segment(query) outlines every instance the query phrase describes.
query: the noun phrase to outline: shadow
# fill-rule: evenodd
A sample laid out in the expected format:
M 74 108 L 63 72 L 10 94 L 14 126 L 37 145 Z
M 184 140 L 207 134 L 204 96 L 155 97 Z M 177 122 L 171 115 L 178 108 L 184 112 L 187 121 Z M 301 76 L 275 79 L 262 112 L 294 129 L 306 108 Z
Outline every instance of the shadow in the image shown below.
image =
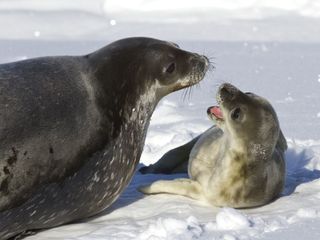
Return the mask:
M 320 170 L 315 169 L 313 170 L 307 168 L 307 165 L 311 163 L 315 156 L 314 152 L 310 149 L 302 148 L 296 146 L 288 148 L 286 155 L 286 179 L 285 188 L 281 196 L 287 196 L 293 194 L 298 186 L 302 184 L 310 182 L 320 178 Z
M 93 220 L 111 213 L 116 210 L 130 205 L 140 200 L 146 196 L 136 189 L 142 185 L 150 184 L 155 181 L 160 180 L 172 180 L 178 177 L 187 177 L 187 174 L 173 174 L 169 175 L 159 174 L 141 174 L 138 170 L 146 165 L 140 163 L 137 167 L 135 174 L 132 179 L 130 183 L 121 194 L 119 198 L 109 207 L 103 211 L 89 218 L 83 219 L 79 221 L 73 222 L 71 224 L 81 223 Z

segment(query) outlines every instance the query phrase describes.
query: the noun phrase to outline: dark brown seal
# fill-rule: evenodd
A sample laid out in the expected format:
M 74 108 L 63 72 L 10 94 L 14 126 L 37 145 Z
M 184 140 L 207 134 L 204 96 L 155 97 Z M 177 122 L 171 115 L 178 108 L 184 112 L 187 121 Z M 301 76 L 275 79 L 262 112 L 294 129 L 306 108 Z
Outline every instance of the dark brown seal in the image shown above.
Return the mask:
M 209 63 L 206 57 L 182 50 L 175 44 L 148 38 L 129 38 L 114 42 L 95 52 L 85 56 L 44 57 L 0 65 L 0 239 L 6 239 L 31 229 L 48 228 L 91 216 L 110 206 L 129 183 L 139 161 L 151 115 L 158 101 L 164 96 L 172 92 L 198 83 L 204 77 Z

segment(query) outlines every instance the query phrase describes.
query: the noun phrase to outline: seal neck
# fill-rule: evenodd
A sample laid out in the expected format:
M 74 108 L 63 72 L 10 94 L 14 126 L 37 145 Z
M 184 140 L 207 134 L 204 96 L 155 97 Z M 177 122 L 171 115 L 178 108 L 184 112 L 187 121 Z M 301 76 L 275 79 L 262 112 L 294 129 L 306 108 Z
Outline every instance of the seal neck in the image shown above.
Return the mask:
M 224 132 L 224 134 L 229 134 L 229 136 L 225 135 L 226 139 L 228 139 L 228 143 L 229 149 L 237 155 L 246 156 L 244 157 L 248 160 L 245 161 L 254 161 L 258 160 L 261 161 L 269 159 L 271 157 L 275 147 L 253 141 L 255 140 L 243 139 L 241 139 L 234 136 L 228 132 Z
M 138 86 L 130 88 L 124 87 L 123 86 L 122 91 L 117 84 L 113 84 L 108 87 L 114 89 L 114 92 L 109 90 L 109 94 L 105 94 L 106 91 L 101 92 L 97 98 L 98 105 L 100 106 L 100 110 L 103 115 L 103 117 L 107 122 L 106 126 L 113 126 L 108 131 L 113 139 L 120 135 L 120 131 L 133 131 L 137 134 L 144 133 L 147 126 L 148 127 L 151 116 L 158 102 L 157 94 L 153 86 L 146 90 Z

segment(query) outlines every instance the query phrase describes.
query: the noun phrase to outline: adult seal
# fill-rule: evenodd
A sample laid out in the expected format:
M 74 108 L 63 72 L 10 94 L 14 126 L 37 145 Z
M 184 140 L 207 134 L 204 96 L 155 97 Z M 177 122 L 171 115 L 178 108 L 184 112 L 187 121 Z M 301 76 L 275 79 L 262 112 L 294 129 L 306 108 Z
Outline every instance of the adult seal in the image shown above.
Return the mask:
M 282 191 L 285 180 L 285 164 L 284 153 L 287 148 L 286 140 L 281 132 L 277 116 L 272 106 L 267 100 L 252 93 L 244 93 L 230 84 L 222 84 L 217 94 L 217 101 L 220 106 L 209 107 L 208 114 L 216 123 L 216 125 L 188 143 L 167 153 L 160 161 L 148 168 L 143 168 L 141 172 L 166 173 L 182 171 L 187 166 L 190 179 L 178 179 L 170 181 L 157 181 L 140 189 L 144 193 L 148 194 L 161 193 L 169 193 L 183 195 L 206 202 L 213 206 L 240 208 L 256 207 L 268 203 L 277 197 Z
M 0 65 L 0 221 L 0 239 L 6 239 L 30 230 L 48 228 L 91 216 L 100 212 L 114 202 L 129 182 L 139 161 L 151 115 L 160 99 L 171 92 L 196 84 L 203 79 L 208 67 L 207 57 L 181 50 L 176 44 L 149 38 L 129 38 L 114 42 L 93 53 L 83 56 L 44 57 Z

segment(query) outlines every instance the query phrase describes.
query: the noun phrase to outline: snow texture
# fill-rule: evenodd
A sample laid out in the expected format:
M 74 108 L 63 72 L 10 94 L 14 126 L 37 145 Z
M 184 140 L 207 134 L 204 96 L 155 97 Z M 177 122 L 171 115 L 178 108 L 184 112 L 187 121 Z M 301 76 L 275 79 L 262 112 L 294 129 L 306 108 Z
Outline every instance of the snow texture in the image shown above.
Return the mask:
M 186 90 L 169 95 L 160 102 L 153 115 L 140 165 L 154 163 L 167 151 L 188 141 L 210 127 L 212 123 L 206 117 L 206 107 L 216 104 L 215 93 L 220 83 L 230 82 L 245 91 L 253 92 L 270 100 L 278 114 L 282 130 L 288 141 L 286 186 L 281 197 L 269 204 L 258 208 L 238 210 L 226 208 L 214 208 L 184 197 L 164 194 L 149 196 L 144 196 L 135 189 L 140 185 L 147 184 L 160 179 L 174 179 L 185 175 L 141 175 L 137 173 L 130 185 L 117 201 L 108 209 L 94 218 L 44 231 L 26 239 L 31 240 L 47 239 L 51 240 L 146 239 L 150 240 L 171 239 L 222 239 L 227 240 L 268 239 L 320 240 L 320 66 L 320 4 L 318 0 L 262 0 L 200 0 L 196 1 L 148 0 L 89 0 L 0 0 L 0 62 L 8 62 L 48 55 L 79 55 L 93 51 L 117 39 L 130 36 L 149 36 L 177 42 L 184 49 L 208 55 L 214 63 L 216 70 L 209 73 L 199 87 L 193 87 L 190 95 Z

